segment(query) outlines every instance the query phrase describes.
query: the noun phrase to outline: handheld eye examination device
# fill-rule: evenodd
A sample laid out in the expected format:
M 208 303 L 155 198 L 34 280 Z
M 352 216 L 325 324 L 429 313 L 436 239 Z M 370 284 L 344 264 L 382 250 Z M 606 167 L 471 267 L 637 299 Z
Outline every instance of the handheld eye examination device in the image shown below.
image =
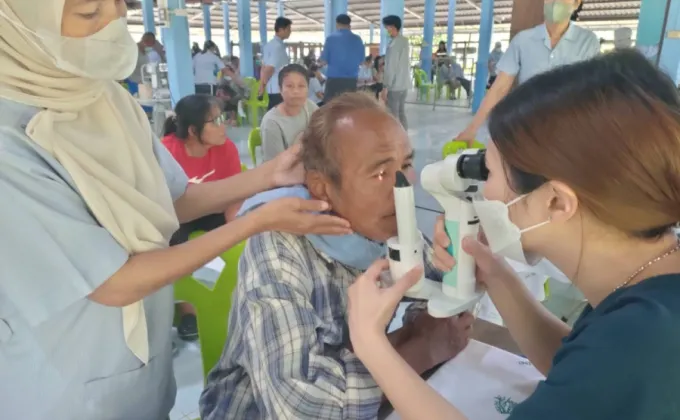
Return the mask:
M 475 260 L 461 249 L 461 240 L 467 236 L 477 236 L 479 229 L 479 221 L 472 205 L 473 198 L 481 197 L 479 186 L 488 178 L 488 171 L 485 164 L 485 150 L 465 149 L 448 156 L 443 160 L 426 166 L 421 173 L 421 186 L 434 197 L 445 210 L 445 228 L 451 242 L 449 250 L 456 260 L 456 265 L 453 270 L 444 274 L 442 283 L 424 277 L 406 293 L 407 297 L 428 300 L 428 311 L 431 316 L 440 318 L 453 316 L 473 309 L 483 295 L 483 291 L 476 290 Z M 402 173 L 398 171 L 394 189 L 398 236 L 389 239 L 387 243 L 390 274 L 393 281 L 397 281 L 412 268 L 423 263 L 423 253 L 424 239 L 416 226 L 416 213 L 413 187 Z

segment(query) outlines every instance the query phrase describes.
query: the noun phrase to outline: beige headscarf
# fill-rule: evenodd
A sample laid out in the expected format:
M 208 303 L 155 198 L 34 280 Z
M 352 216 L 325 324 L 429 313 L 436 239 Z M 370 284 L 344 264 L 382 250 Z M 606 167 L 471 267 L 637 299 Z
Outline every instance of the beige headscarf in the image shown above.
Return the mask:
M 154 154 L 150 124 L 136 101 L 117 82 L 91 80 L 59 69 L 55 63 L 61 57 L 45 44 L 46 35 L 61 38 L 61 22 L 65 0 L 0 0 L 0 97 L 42 109 L 28 124 L 26 134 L 59 161 L 71 176 L 84 200 L 100 224 L 131 254 L 167 247 L 168 240 L 178 227 L 178 221 L 162 170 Z M 122 309 L 125 340 L 131 351 L 145 364 L 149 359 L 148 336 L 144 308 L 141 301 Z M 92 51 L 78 51 L 85 63 Z M 72 49 L 68 53 L 72 59 L 74 53 Z

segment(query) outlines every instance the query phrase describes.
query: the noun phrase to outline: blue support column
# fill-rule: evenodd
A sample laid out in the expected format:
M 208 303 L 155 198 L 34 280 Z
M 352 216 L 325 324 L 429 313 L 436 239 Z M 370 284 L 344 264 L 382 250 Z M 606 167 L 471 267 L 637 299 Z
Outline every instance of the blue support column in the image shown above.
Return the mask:
M 402 26 L 403 24 L 405 4 L 404 0 L 381 0 L 381 19 L 386 16 L 391 15 L 399 16 L 402 20 Z M 381 34 L 380 51 L 381 55 L 384 55 L 386 52 L 387 46 L 389 42 L 389 37 L 381 21 Z
M 267 36 L 267 4 L 265 0 L 259 0 L 258 7 L 259 22 L 260 44 L 261 49 L 266 44 L 268 39 Z
M 423 39 L 421 49 L 421 67 L 425 72 L 426 75 L 430 76 L 432 68 L 433 41 L 434 33 L 435 18 L 436 6 L 436 0 L 425 0 L 424 17 Z
M 189 26 L 188 20 L 186 16 L 175 16 L 174 9 L 184 9 L 184 0 L 168 0 L 168 6 L 170 13 L 170 20 L 169 27 L 162 29 L 168 65 L 168 77 L 173 107 L 181 98 L 195 93 L 195 89 L 193 77 L 192 59 L 190 49 Z
M 203 10 L 204 32 L 205 37 L 206 41 L 212 39 L 211 30 L 211 9 L 212 5 L 208 4 L 203 4 L 202 6 Z
M 474 96 L 472 106 L 473 113 L 477 112 L 481 104 L 486 92 L 486 87 L 488 79 L 488 61 L 489 57 L 491 40 L 493 31 L 493 0 L 482 0 L 481 7 L 480 36 L 479 34 L 478 55 L 474 84 Z
M 240 65 L 241 75 L 244 77 L 254 77 L 254 61 L 251 34 L 251 23 L 250 0 L 238 0 L 237 5 L 238 25 L 239 35 Z
M 666 0 L 642 0 L 640 8 L 639 20 L 638 24 L 636 45 L 639 47 L 651 47 L 659 45 L 666 6 Z
M 223 15 L 224 35 L 224 39 L 225 43 L 226 53 L 228 56 L 232 56 L 233 54 L 231 43 L 230 34 L 230 9 L 228 1 L 223 1 L 222 5 Z
M 335 8 L 334 6 L 335 0 L 324 0 L 324 34 L 327 39 L 335 30 L 335 19 L 336 17 L 335 12 Z
M 284 4 L 282 0 L 278 0 L 277 5 L 277 6 L 278 17 L 284 17 L 285 15 L 285 9 Z
M 335 20 L 336 16 L 340 14 L 347 14 L 348 12 L 348 1 L 346 0 L 334 0 L 333 3 L 334 16 L 333 19 Z
M 145 32 L 155 33 L 155 18 L 154 5 L 153 0 L 142 0 L 142 4 L 143 22 Z
M 680 38 L 675 37 L 671 38 L 667 35 L 673 33 L 677 34 L 680 33 L 680 0 L 671 0 L 666 27 L 665 38 L 662 44 L 660 52 L 659 67 L 671 76 L 677 87 L 680 83 Z
M 447 51 L 449 55 L 453 55 L 453 41 L 454 37 L 455 21 L 457 0 L 449 0 L 448 20 L 447 35 Z
M 371 44 L 372 45 L 374 41 L 374 26 L 371 22 L 371 24 L 369 24 L 369 44 Z

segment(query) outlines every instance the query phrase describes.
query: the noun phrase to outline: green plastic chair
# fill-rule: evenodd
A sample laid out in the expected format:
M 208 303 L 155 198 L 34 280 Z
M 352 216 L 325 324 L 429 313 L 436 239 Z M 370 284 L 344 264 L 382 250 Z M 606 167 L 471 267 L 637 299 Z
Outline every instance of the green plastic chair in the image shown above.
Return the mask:
M 256 148 L 262 146 L 262 141 L 260 128 L 254 128 L 250 133 L 248 139 L 248 147 L 251 157 L 253 164 L 253 166 L 257 166 Z
M 232 300 L 232 293 L 237 284 L 238 274 L 238 262 L 245 245 L 244 241 L 222 254 L 221 258 L 225 262 L 225 266 L 213 288 L 197 280 L 192 276 L 186 276 L 175 283 L 174 288 L 175 300 L 191 303 L 196 311 L 203 370 L 205 378 L 221 357 L 228 333 L 228 321 Z M 202 233 L 195 233 L 190 236 L 194 238 Z
M 463 141 L 454 140 L 445 144 L 442 149 L 442 157 L 444 160 L 447 156 L 455 154 L 462 150 L 469 149 L 467 142 Z M 471 148 L 476 149 L 485 149 L 485 145 L 475 139 Z
M 414 78 L 417 91 L 417 99 L 422 101 L 424 97 L 429 103 L 430 97 L 430 93 L 434 88 L 427 75 L 424 70 L 417 68 L 414 71 Z
M 244 79 L 250 90 L 250 97 L 245 102 L 247 112 L 250 124 L 254 128 L 259 127 L 260 119 L 260 110 L 262 110 L 263 114 L 267 111 L 269 103 L 269 97 L 266 89 L 261 100 L 258 97 L 260 82 L 251 77 Z

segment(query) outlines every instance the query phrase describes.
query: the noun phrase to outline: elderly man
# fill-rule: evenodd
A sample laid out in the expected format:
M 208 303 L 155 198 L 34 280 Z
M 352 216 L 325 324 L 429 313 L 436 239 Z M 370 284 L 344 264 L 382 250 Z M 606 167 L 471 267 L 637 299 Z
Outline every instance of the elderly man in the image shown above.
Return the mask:
M 280 233 L 259 234 L 249 240 L 240 262 L 240 273 L 229 322 L 229 337 L 220 362 L 210 374 L 201 401 L 201 419 L 346 419 L 359 420 L 376 418 L 383 396 L 370 374 L 352 351 L 345 319 L 348 287 L 372 262 L 384 255 L 383 243 L 397 231 L 393 193 L 396 171 L 412 173 L 413 151 L 402 125 L 372 97 L 364 93 L 349 93 L 340 96 L 315 112 L 301 140 L 304 152 L 302 158 L 307 171 L 307 189 L 311 196 L 328 201 L 335 212 L 351 222 L 355 234 L 343 236 L 297 236 Z M 417 309 L 408 313 L 406 325 L 389 336 L 393 345 L 415 370 L 421 373 L 453 357 L 466 345 L 472 320 L 470 315 L 447 319 L 435 319 Z M 427 276 L 434 279 L 442 277 L 430 263 L 431 249 L 427 246 L 425 266 Z

